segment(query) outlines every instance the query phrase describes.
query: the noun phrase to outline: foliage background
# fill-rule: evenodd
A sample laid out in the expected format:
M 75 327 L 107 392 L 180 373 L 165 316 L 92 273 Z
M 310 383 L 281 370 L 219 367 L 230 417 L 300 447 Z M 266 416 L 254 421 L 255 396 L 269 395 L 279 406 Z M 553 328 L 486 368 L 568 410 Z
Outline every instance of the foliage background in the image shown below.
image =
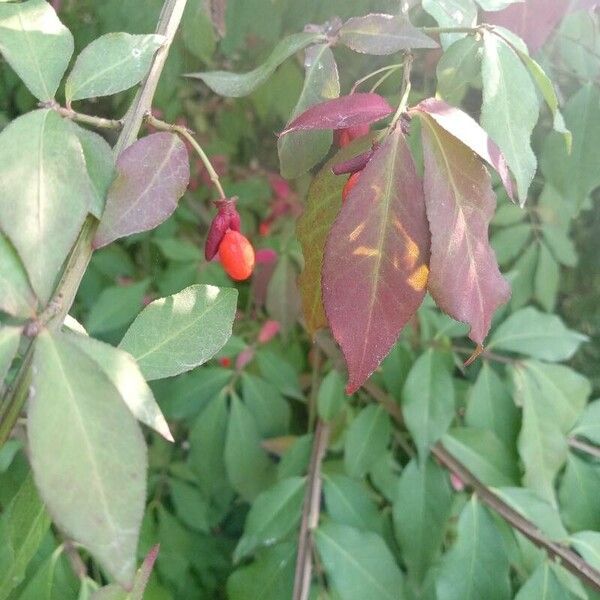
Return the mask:
M 177 441 L 174 445 L 149 432 L 150 485 L 139 553 L 140 561 L 158 540 L 162 548 L 145 597 L 152 600 L 202 598 L 290 598 L 296 539 L 313 428 L 317 414 L 331 423 L 331 442 L 324 466 L 324 508 L 317 543 L 314 598 L 397 598 L 401 586 L 406 598 L 598 598 L 473 498 L 434 461 L 418 462 L 407 427 L 396 427 L 365 390 L 345 399 L 342 379 L 332 370 L 338 356 L 316 351 L 300 324 L 296 279 L 303 262 L 294 227 L 310 183 L 309 175 L 294 181 L 292 191 L 281 194 L 275 136 L 289 118 L 303 84 L 302 60 L 288 59 L 265 84 L 245 99 L 223 99 L 180 74 L 216 68 L 246 72 L 261 62 L 281 37 L 332 18 L 398 10 L 396 2 L 352 0 L 228 0 L 225 37 L 219 39 L 201 2 L 190 0 L 180 35 L 172 49 L 154 103 L 165 120 L 186 122 L 195 132 L 219 169 L 227 195 L 238 195 L 245 230 L 257 247 L 276 250 L 277 263 L 260 265 L 251 283 L 241 285 L 234 336 L 212 362 L 186 374 L 151 384 Z M 452 414 L 448 422 L 429 417 L 449 448 L 487 485 L 496 488 L 550 537 L 564 540 L 580 531 L 600 532 L 600 469 L 598 454 L 571 443 L 566 464 L 551 482 L 558 494 L 540 501 L 521 488 L 524 470 L 545 470 L 544 461 L 526 446 L 541 432 L 546 447 L 575 438 L 600 445 L 599 404 L 583 404 L 599 396 L 600 320 L 599 212 L 595 196 L 576 198 L 554 165 L 562 160 L 561 138 L 551 131 L 551 114 L 544 108 L 532 140 L 541 164 L 524 211 L 511 206 L 501 192 L 491 239 L 504 272 L 512 279 L 513 299 L 495 322 L 509 322 L 513 313 L 524 318 L 514 327 L 531 332 L 531 339 L 463 370 L 465 330 L 427 303 L 419 311 L 418 326 L 409 328 L 371 381 L 419 419 L 426 399 L 443 397 Z M 97 338 L 116 345 L 144 303 L 196 283 L 231 286 L 217 263 L 205 264 L 201 249 L 211 214 L 206 173 L 193 161 L 194 188 L 187 192 L 174 216 L 152 232 L 132 236 L 95 253 L 79 292 L 73 314 Z M 577 10 L 568 15 L 537 57 L 557 86 L 567 124 L 576 140 L 585 137 L 584 155 L 569 163 L 568 179 L 585 178 L 598 184 L 598 156 L 600 48 L 597 14 Z M 59 16 L 75 35 L 76 52 L 107 31 L 152 32 L 162 5 L 161 0 L 67 0 L 61 4 Z M 75 576 L 64 553 L 48 575 L 61 534 L 51 529 L 10 599 L 85 597 L 104 576 L 85 554 L 87 578 L 82 585 Z M 5 511 L 28 473 L 27 460 L 18 436 L 0 450 L 0 505 Z M 36 107 L 36 101 L 4 62 L 0 66 L 0 124 Z M 360 55 L 341 48 L 335 50 L 344 93 L 361 76 L 390 62 L 389 58 Z M 438 51 L 417 52 L 413 83 L 413 101 L 435 94 Z M 464 97 L 455 90 L 444 97 L 478 117 L 482 84 L 476 74 L 466 82 Z M 121 115 L 132 97 L 125 93 L 82 105 L 81 111 L 102 115 Z M 258 342 L 259 331 L 268 318 L 280 322 L 282 332 L 266 343 Z M 545 315 L 556 312 L 567 326 L 590 337 L 574 354 L 579 342 Z M 388 79 L 379 91 L 397 103 L 401 73 Z M 586 559 L 600 565 L 599 532 L 589 538 Z M 530 402 L 536 415 L 524 435 L 521 405 Z M 418 5 L 410 15 L 417 25 L 437 24 Z M 575 99 L 588 91 L 595 99 L 584 116 Z M 235 368 L 236 357 L 252 348 L 254 357 L 239 373 Z M 284 207 L 266 235 L 263 225 L 275 205 Z M 550 344 L 531 342 L 551 328 L 558 332 Z M 469 580 L 476 591 L 463 591 L 468 561 L 476 563 Z M 551 410 L 563 405 L 570 416 L 563 420 Z M 565 359 L 571 372 L 548 365 Z

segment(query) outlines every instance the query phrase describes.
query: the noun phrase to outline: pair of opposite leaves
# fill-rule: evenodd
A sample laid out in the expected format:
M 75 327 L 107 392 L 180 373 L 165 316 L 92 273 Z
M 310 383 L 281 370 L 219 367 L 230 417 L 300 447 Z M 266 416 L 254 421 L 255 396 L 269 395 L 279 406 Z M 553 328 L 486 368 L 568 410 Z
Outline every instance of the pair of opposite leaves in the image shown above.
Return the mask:
M 358 389 L 386 356 L 402 330 L 418 309 L 427 289 L 441 310 L 455 319 L 470 324 L 469 337 L 478 345 L 482 344 L 489 330 L 494 311 L 509 299 L 511 289 L 502 276 L 488 238 L 488 228 L 496 203 L 489 174 L 479 157 L 496 169 L 511 199 L 513 190 L 505 159 L 496 145 L 473 119 L 460 110 L 436 99 L 426 99 L 408 112 L 421 120 L 424 163 L 424 178 L 418 175 L 408 144 L 399 126 L 392 130 L 376 149 L 334 221 L 325 244 L 322 269 L 322 297 L 327 319 L 334 337 L 344 353 L 349 373 L 348 394 Z M 284 132 L 306 129 L 343 127 L 380 119 L 392 110 L 384 99 L 374 94 L 355 94 L 313 106 L 291 122 Z

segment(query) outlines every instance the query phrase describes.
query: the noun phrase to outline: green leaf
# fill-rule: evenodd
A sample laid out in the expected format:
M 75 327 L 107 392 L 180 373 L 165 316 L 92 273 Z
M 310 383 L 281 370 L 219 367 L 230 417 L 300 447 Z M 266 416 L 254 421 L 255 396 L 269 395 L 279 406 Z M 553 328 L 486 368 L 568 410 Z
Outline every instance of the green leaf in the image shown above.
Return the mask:
M 570 537 L 570 541 L 577 551 L 582 555 L 584 559 L 596 569 L 600 569 L 600 532 L 594 531 L 583 531 L 572 534 Z
M 421 355 L 414 364 L 408 376 L 402 395 L 402 411 L 408 429 L 415 441 L 420 459 L 425 460 L 431 446 L 441 438 L 451 424 L 455 411 L 454 388 L 447 364 L 442 354 L 429 349 Z
M 24 579 L 27 566 L 37 551 L 50 526 L 50 519 L 38 495 L 31 476 L 27 476 L 10 502 L 3 512 L 0 521 L 0 538 L 2 542 L 0 549 L 0 600 L 7 599 L 11 591 Z
M 136 35 L 121 32 L 104 34 L 84 48 L 77 58 L 65 84 L 65 95 L 67 102 L 88 98 L 111 95 L 130 88 L 141 81 L 148 72 L 155 52 L 165 41 L 164 36 L 155 34 L 143 35 Z
M 256 357 L 261 373 L 265 379 L 271 383 L 284 395 L 293 398 L 304 401 L 304 396 L 298 382 L 298 376 L 292 365 L 280 355 L 266 350 L 262 350 L 257 353 Z
M 436 582 L 437 600 L 443 600 L 506 600 L 510 599 L 509 564 L 501 535 L 491 516 L 480 504 L 475 494 L 462 510 L 458 524 L 457 541 L 445 556 Z
M 0 325 L 0 387 L 7 374 L 13 360 L 17 352 L 19 346 L 22 328 L 13 326 L 4 325 Z
M 423 9 L 433 17 L 441 27 L 469 27 L 474 26 L 477 20 L 477 8 L 472 0 L 422 0 Z M 465 36 L 465 34 L 455 33 L 451 34 L 442 34 L 440 37 L 443 48 L 446 49 L 457 40 Z
M 546 311 L 552 312 L 555 308 L 559 285 L 560 277 L 560 269 L 558 264 L 548 249 L 546 244 L 540 242 L 539 247 L 538 264 L 535 272 L 534 289 L 534 297 Z
M 347 473 L 354 477 L 362 477 L 385 452 L 389 442 L 392 430 L 389 418 L 381 406 L 370 405 L 361 410 L 348 429 L 346 435 L 344 449 L 344 463 Z
M 381 537 L 375 533 L 357 530 L 349 526 L 329 522 L 320 526 L 315 532 L 315 542 L 326 573 L 333 589 L 342 600 L 396 600 L 403 597 L 403 576 L 390 551 Z
M 532 296 L 534 291 L 533 287 L 538 256 L 538 243 L 532 242 L 514 264 L 511 273 L 513 277 L 511 281 L 512 295 L 510 301 L 510 306 L 512 310 L 520 309 Z
M 271 383 L 257 376 L 244 372 L 242 376 L 242 395 L 244 402 L 253 415 L 260 434 L 263 438 L 275 437 L 287 433 L 290 421 L 290 408 L 288 403 Z
M 292 597 L 296 548 L 294 544 L 281 544 L 262 552 L 254 563 L 235 570 L 227 581 L 227 597 L 231 600 L 279 600 Z
M 283 335 L 286 336 L 295 325 L 299 314 L 300 306 L 300 301 L 296 282 L 297 276 L 297 269 L 293 261 L 289 255 L 285 254 L 280 256 L 273 273 L 268 283 L 266 301 L 266 308 L 269 316 L 280 323 Z
M 324 377 L 319 388 L 317 396 L 317 408 L 320 418 L 326 421 L 331 421 L 337 416 L 346 404 L 346 397 L 344 391 L 344 382 L 342 377 L 337 371 L 332 370 Z
M 0 134 L 0 161 L 4 173 L 0 181 L 0 226 L 10 239 L 22 260 L 27 271 L 34 290 L 43 303 L 49 299 L 61 266 L 75 240 L 92 202 L 90 181 L 86 169 L 81 145 L 70 124 L 52 110 L 42 109 L 27 114 L 13 121 Z
M 588 340 L 587 336 L 566 328 L 559 316 L 540 312 L 532 307 L 527 307 L 512 314 L 495 330 L 488 345 L 489 349 L 503 350 L 521 354 L 542 360 L 556 362 L 566 360 L 572 357 L 581 343 Z
M 72 567 L 68 564 L 65 556 L 63 552 L 63 546 L 59 546 L 37 569 L 32 577 L 28 580 L 26 585 L 22 591 L 18 596 L 18 600 L 61 600 L 72 597 L 74 593 L 74 575 L 72 571 Z M 83 600 L 80 595 L 79 600 Z
M 466 36 L 449 46 L 440 59 L 436 67 L 437 83 L 437 95 L 453 105 L 459 105 L 470 86 L 481 84 L 481 72 L 482 46 L 480 41 L 476 40 L 474 36 Z
M 568 600 L 572 597 L 568 590 L 563 586 L 551 568 L 548 561 L 544 560 L 527 580 L 515 596 L 515 600 Z
M 494 492 L 519 513 L 529 520 L 545 534 L 553 540 L 558 541 L 565 541 L 568 535 L 561 520 L 561 517 L 557 509 L 534 492 L 526 488 L 509 487 L 495 489 Z
M 542 228 L 543 237 L 545 242 L 558 262 L 569 267 L 574 267 L 577 263 L 578 258 L 574 243 L 568 236 L 566 231 L 557 226 L 549 225 L 544 225 Z
M 566 124 L 573 136 L 572 152 L 568 153 L 562 138 L 559 134 L 552 134 L 546 137 L 541 154 L 541 168 L 546 180 L 554 186 L 569 203 L 573 203 L 576 207 L 580 207 L 591 191 L 600 185 L 600 174 L 595 157 L 597 142 L 600 136 L 600 89 L 590 82 L 583 85 L 567 102 L 564 108 L 564 116 Z
M 120 583 L 128 586 L 134 577 L 136 550 L 145 501 L 147 460 L 144 439 L 135 420 L 121 399 L 119 393 L 99 367 L 64 336 L 43 331 L 36 339 L 27 429 L 34 475 L 44 501 L 53 519 L 65 533 L 89 549 L 102 566 Z
M 90 213 L 99 220 L 103 212 L 108 190 L 115 176 L 114 159 L 112 150 L 110 146 L 103 137 L 93 132 L 78 126 L 74 121 L 71 125 L 80 142 L 83 152 L 88 174 L 92 185 L 92 200 L 90 208 Z
M 184 524 L 193 529 L 207 533 L 210 531 L 210 525 L 208 517 L 208 505 L 206 500 L 200 491 L 195 487 L 187 483 L 175 479 L 171 479 L 169 484 L 171 492 L 171 496 L 176 513 Z
M 136 419 L 152 428 L 169 441 L 174 441 L 166 421 L 157 403 L 151 390 L 144 379 L 135 361 L 127 352 L 92 338 L 76 334 L 69 334 L 68 339 L 97 364 L 119 392 L 122 399 Z
M 333 53 L 328 44 L 320 44 L 308 47 L 305 52 L 305 77 L 302 91 L 290 118 L 290 121 L 311 106 L 320 102 L 338 97 L 340 93 L 340 87 L 337 67 Z M 331 145 L 333 136 L 330 131 L 298 131 L 279 138 L 277 144 L 281 175 L 288 179 L 296 178 L 306 172 L 321 160 L 327 153 Z
M 243 558 L 253 553 L 261 546 L 270 546 L 284 538 L 296 527 L 300 520 L 304 496 L 305 478 L 301 477 L 292 477 L 280 481 L 260 494 L 253 503 L 246 519 L 244 532 L 237 545 L 233 557 L 234 562 L 238 562 Z
M 158 379 L 175 375 L 187 371 L 204 363 L 221 349 L 231 334 L 237 299 L 237 290 L 206 285 L 193 285 L 174 295 L 156 300 L 148 305 L 138 316 L 121 340 L 120 347 L 134 356 L 146 380 Z
M 538 118 L 539 106 L 535 88 L 528 72 L 515 52 L 498 36 L 490 32 L 484 32 L 484 51 L 482 69 L 483 91 L 483 101 L 481 115 L 481 124 L 501 149 L 516 180 L 518 193 L 521 205 L 526 201 L 528 189 L 536 170 L 537 162 L 530 144 L 530 137 Z
M 372 494 L 363 482 L 341 475 L 324 475 L 323 489 L 327 513 L 333 521 L 361 530 L 369 530 L 378 533 L 382 533 L 382 520 L 376 503 Z
M 208 6 L 201 2 L 192 2 L 187 4 L 182 21 L 182 29 L 181 33 L 184 45 L 189 52 L 206 63 L 210 62 L 216 48 L 216 42 L 214 30 L 210 17 L 207 13 Z
M 437 48 L 438 44 L 412 25 L 406 16 L 376 13 L 351 18 L 343 24 L 338 33 L 339 42 L 357 52 L 375 55 L 386 55 L 393 54 L 401 50 L 413 48 Z
M 261 446 L 261 440 L 253 417 L 249 410 L 234 394 L 231 399 L 231 410 L 228 423 L 225 447 L 225 464 L 228 477 L 233 488 L 246 500 L 252 501 L 266 488 L 273 482 L 275 473 L 273 464 Z
M 164 257 L 170 260 L 180 262 L 192 262 L 197 263 L 202 260 L 203 255 L 199 248 L 194 244 L 190 242 L 173 238 L 159 238 L 151 240 L 158 247 Z
M 554 506 L 556 503 L 553 483 L 556 475 L 566 460 L 568 449 L 565 435 L 573 425 L 582 411 L 590 391 L 590 384 L 585 378 L 569 368 L 559 365 L 550 365 L 533 361 L 525 361 L 511 367 L 515 391 L 516 400 L 523 408 L 522 426 L 518 442 L 518 449 L 525 468 L 524 484 Z
M 468 428 L 455 428 L 443 437 L 443 444 L 446 449 L 461 462 L 479 479 L 488 486 L 503 486 L 516 484 L 518 480 L 517 460 L 504 444 L 496 437 L 494 433 L 486 429 Z
M 302 248 L 304 260 L 304 267 L 298 279 L 304 317 L 309 333 L 313 336 L 317 330 L 328 326 L 322 300 L 321 276 L 325 243 L 332 225 L 339 212 L 341 205 L 341 193 L 347 178 L 334 175 L 331 169 L 333 165 L 344 161 L 369 148 L 374 138 L 374 134 L 357 139 L 337 152 L 334 157 L 327 161 L 312 181 L 309 188 L 304 212 L 297 222 L 297 235 Z
M 518 224 L 501 229 L 495 232 L 490 240 L 493 247 L 499 264 L 503 266 L 507 265 L 521 254 L 523 248 L 531 237 L 532 231 L 530 223 L 518 223 Z
M 393 504 L 393 516 L 394 530 L 410 575 L 418 581 L 423 581 L 431 565 L 440 551 L 452 505 L 452 493 L 446 472 L 430 458 L 420 464 L 414 458 L 402 471 Z
M 474 385 L 469 391 L 467 407 L 465 415 L 466 426 L 492 430 L 506 448 L 512 448 L 517 437 L 519 425 L 519 412 L 503 381 L 486 360 L 482 366 Z
M 6 60 L 19 76 L 34 96 L 43 101 L 52 100 L 70 60 L 74 46 L 73 37 L 69 31 L 60 21 L 51 5 L 44 0 L 31 0 L 21 3 L 0 3 L 0 51 Z
M 97 334 L 118 329 L 131 323 L 138 313 L 143 304 L 143 300 L 150 283 L 150 279 L 145 279 L 136 283 L 125 286 L 110 286 L 103 289 L 90 309 L 85 322 L 86 329 L 92 334 Z
M 215 396 L 197 418 L 191 430 L 190 439 L 189 464 L 197 475 L 200 488 L 211 501 L 216 501 L 228 496 L 231 489 L 227 477 L 224 453 L 225 448 L 228 418 L 227 407 L 227 396 L 222 393 Z
M 238 74 L 225 71 L 218 71 L 187 74 L 188 77 L 202 80 L 216 93 L 223 96 L 234 97 L 246 96 L 263 83 L 272 75 L 276 68 L 288 58 L 312 43 L 323 41 L 323 34 L 316 33 L 300 33 L 289 35 L 277 44 L 270 55 L 264 63 L 252 71 L 242 74 Z
M 600 512 L 598 508 L 598 499 L 600 495 L 600 470 L 597 465 L 591 464 L 573 454 L 569 454 L 565 471 L 561 480 L 559 491 L 559 503 L 564 523 L 570 531 L 593 530 L 600 530 Z
M 28 278 L 21 261 L 14 248 L 5 235 L 0 230 L 0 310 L 16 317 L 27 318 L 32 318 L 36 312 L 37 301 L 29 283 Z
M 579 418 L 576 425 L 571 432 L 572 435 L 579 435 L 585 437 L 591 441 L 600 444 L 600 400 L 595 400 L 587 405 L 584 411 Z

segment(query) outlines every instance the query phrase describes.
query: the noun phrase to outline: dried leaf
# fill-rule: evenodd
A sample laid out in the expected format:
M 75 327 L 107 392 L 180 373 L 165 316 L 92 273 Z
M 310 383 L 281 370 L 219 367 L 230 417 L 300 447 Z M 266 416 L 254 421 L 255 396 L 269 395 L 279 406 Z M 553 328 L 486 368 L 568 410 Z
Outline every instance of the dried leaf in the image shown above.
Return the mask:
M 470 149 L 448 133 L 431 116 L 422 116 L 422 134 L 425 165 L 424 185 L 427 213 L 432 237 L 430 271 L 428 289 L 439 307 L 450 316 L 471 326 L 469 337 L 478 344 L 482 344 L 489 330 L 493 312 L 510 298 L 510 288 L 500 273 L 495 256 L 488 241 L 488 227 L 496 205 L 489 175 L 484 167 Z
M 399 336 L 400 332 L 417 309 L 424 297 L 428 274 L 429 236 L 424 207 L 422 185 L 405 138 L 397 127 L 375 151 L 357 184 L 350 193 L 330 232 L 326 245 L 323 269 L 323 295 L 326 314 L 334 336 L 344 353 L 349 372 L 347 392 L 351 393 L 361 386 L 383 359 Z

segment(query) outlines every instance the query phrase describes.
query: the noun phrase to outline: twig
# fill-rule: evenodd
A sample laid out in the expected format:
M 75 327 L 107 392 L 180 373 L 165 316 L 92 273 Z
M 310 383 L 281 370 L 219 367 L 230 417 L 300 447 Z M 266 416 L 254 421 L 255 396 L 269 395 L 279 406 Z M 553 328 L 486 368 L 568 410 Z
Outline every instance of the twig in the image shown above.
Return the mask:
M 63 543 L 63 547 L 72 569 L 77 578 L 82 581 L 87 578 L 87 568 L 76 547 L 71 541 L 66 539 Z
M 308 474 L 298 545 L 293 595 L 293 600 L 307 600 L 309 594 L 312 575 L 312 531 L 317 527 L 320 513 L 321 493 L 322 482 L 321 477 L 321 465 L 328 445 L 329 435 L 329 425 L 318 419 L 316 428 Z
M 165 42 L 155 54 L 148 74 L 135 97 L 123 121 L 123 128 L 113 151 L 115 156 L 135 141 L 146 113 L 150 110 L 152 100 L 174 36 L 179 25 L 187 0 L 166 0 L 159 19 L 156 32 L 165 36 Z M 88 217 L 82 227 L 50 303 L 56 308 L 47 324 L 51 329 L 60 327 L 72 304 L 92 254 L 91 244 L 99 222 L 93 217 Z M 8 437 L 21 412 L 27 396 L 30 363 L 31 361 L 33 340 L 29 338 L 25 357 L 20 366 L 13 386 L 6 390 L 0 409 L 0 447 Z
M 216 188 L 219 194 L 221 199 L 226 199 L 219 177 L 208 157 L 204 151 L 187 128 L 179 125 L 168 123 L 158 119 L 149 112 L 144 116 L 147 124 L 159 130 L 175 132 L 182 136 L 191 144 L 203 163 L 209 175 L 210 179 Z
M 590 444 L 586 442 L 575 437 L 568 438 L 568 445 L 573 448 L 579 450 L 596 458 L 600 458 L 600 447 Z
M 75 111 L 61 106 L 57 104 L 52 107 L 57 113 L 66 118 L 100 129 L 121 129 L 123 126 L 123 119 L 109 119 L 86 114 Z
M 413 60 L 413 56 L 411 53 L 407 53 L 404 60 L 403 81 L 402 79 L 401 97 L 400 102 L 387 130 L 392 131 L 397 122 L 406 110 L 411 89 L 411 73 Z

